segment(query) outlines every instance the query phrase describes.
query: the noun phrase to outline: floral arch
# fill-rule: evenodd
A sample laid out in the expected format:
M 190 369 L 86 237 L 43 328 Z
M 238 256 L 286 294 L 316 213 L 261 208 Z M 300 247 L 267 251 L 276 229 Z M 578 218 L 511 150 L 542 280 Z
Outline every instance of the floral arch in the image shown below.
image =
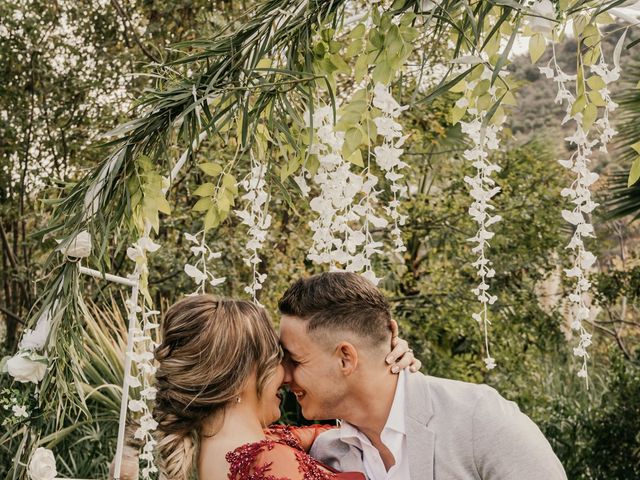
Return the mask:
M 533 64 L 548 50 L 552 59 L 538 68 L 557 88 L 556 102 L 562 104 L 575 133 L 568 140 L 576 146 L 572 157 L 558 161 L 573 174 L 573 182 L 562 191 L 567 206 L 559 212 L 574 231 L 567 248 L 573 252 L 573 262 L 564 272 L 574 287 L 568 299 L 576 339 L 572 349 L 582 365 L 576 374 L 587 382 L 590 335 L 583 322 L 590 314 L 587 273 L 596 260 L 586 242 L 594 233 L 589 216 L 596 206 L 589 190 L 599 176 L 588 168 L 594 149 L 605 150 L 614 133 L 608 116 L 616 107 L 608 88 L 620 75 L 619 59 L 626 42 L 626 24 L 616 25 L 623 32 L 610 59 L 601 51 L 602 26 L 619 22 L 621 0 L 497 0 L 470 2 L 465 0 L 368 2 L 281 0 L 260 5 L 238 28 L 215 38 L 176 46 L 185 52 L 178 62 L 157 67 L 158 84 L 139 101 L 137 118 L 107 134 L 110 155 L 55 206 L 55 222 L 48 233 L 62 240 L 50 259 L 54 274 L 16 354 L 6 365 L 16 380 L 36 389 L 43 409 L 71 408 L 86 416 L 77 360 L 83 350 L 73 341 L 86 309 L 80 293 L 86 276 L 118 283 L 131 290 L 126 303 L 129 324 L 115 474 L 118 479 L 127 412 L 141 418 L 136 437 L 144 441 L 142 478 L 155 478 L 153 420 L 149 410 L 155 396 L 153 355 L 159 314 L 150 291 L 148 257 L 162 247 L 156 237 L 161 227 L 161 215 L 171 214 L 168 191 L 186 170 L 199 168 L 205 181 L 192 192 L 195 230 L 183 234 L 196 261 L 184 265 L 184 273 L 193 280 L 195 292 L 212 291 L 226 279 L 217 273 L 216 260 L 224 253 L 210 249 L 208 240 L 229 217 L 238 219 L 247 238 L 245 262 L 252 273 L 245 294 L 256 302 L 266 276 L 258 267 L 267 247 L 271 219 L 269 204 L 278 196 L 288 201 L 307 202 L 316 216 L 310 225 L 313 235 L 308 242 L 308 260 L 330 268 L 359 272 L 376 283 L 375 258 L 388 251 L 401 256 L 405 248 L 401 230 L 407 219 L 400 206 L 407 192 L 402 147 L 412 139 L 403 131 L 402 117 L 411 106 L 400 104 L 393 93 L 404 85 L 421 85 L 427 65 L 438 65 L 424 101 L 428 102 L 448 92 L 458 98 L 450 115 L 470 141 L 463 158 L 473 167 L 476 175 L 464 177 L 470 193 L 468 213 L 477 224 L 477 233 L 469 239 L 478 280 L 473 292 L 479 303 L 474 317 L 484 333 L 486 369 L 493 369 L 501 362 L 490 353 L 491 307 L 500 295 L 490 287 L 495 273 L 491 259 L 492 226 L 500 221 L 499 187 L 492 176 L 500 169 L 491 152 L 500 151 L 503 122 L 517 102 L 507 68 L 514 43 L 526 41 Z M 114 230 L 130 228 L 139 239 L 127 249 L 132 274 L 125 278 L 109 274 L 109 246 Z M 556 61 L 555 45 L 569 34 L 577 39 L 576 74 L 563 72 Z M 199 160 L 198 148 L 214 136 L 235 152 L 227 164 Z M 50 454 L 37 449 L 40 439 L 38 432 L 29 432 L 17 457 L 37 463 Z M 450 47 L 445 53 L 429 49 L 432 36 L 447 40 Z M 177 159 L 166 154 L 170 145 L 184 151 Z

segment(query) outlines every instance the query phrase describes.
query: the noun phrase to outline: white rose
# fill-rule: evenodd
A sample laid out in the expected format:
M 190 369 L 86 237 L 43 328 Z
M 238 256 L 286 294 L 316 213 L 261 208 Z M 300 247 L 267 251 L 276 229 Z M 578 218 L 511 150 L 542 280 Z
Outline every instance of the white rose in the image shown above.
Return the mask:
M 47 369 L 46 357 L 33 354 L 28 355 L 23 353 L 18 353 L 7 361 L 5 367 L 8 373 L 16 380 L 23 383 L 29 382 L 38 383 L 43 379 Z
M 55 460 L 52 451 L 42 447 L 38 447 L 34 453 L 29 464 L 28 473 L 31 480 L 54 480 L 57 475 Z
M 60 249 L 64 254 L 65 256 L 77 258 L 84 258 L 88 257 L 91 253 L 92 247 L 92 242 L 91 235 L 85 230 L 77 234 L 75 238 L 69 243 L 67 247 L 61 247 Z
M 39 350 L 43 348 L 45 344 L 51 328 L 51 311 L 47 308 L 41 315 L 36 323 L 36 326 L 34 330 L 27 329 L 23 335 L 22 339 L 19 345 L 19 350 Z

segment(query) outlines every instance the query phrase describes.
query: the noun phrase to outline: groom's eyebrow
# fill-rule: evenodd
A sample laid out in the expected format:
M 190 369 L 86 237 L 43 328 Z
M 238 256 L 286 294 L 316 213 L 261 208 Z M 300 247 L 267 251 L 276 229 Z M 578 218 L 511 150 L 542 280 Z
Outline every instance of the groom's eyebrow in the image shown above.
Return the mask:
M 285 354 L 285 355 L 294 358 L 292 357 L 296 357 L 296 356 L 293 352 L 289 351 L 281 342 L 281 347 Z

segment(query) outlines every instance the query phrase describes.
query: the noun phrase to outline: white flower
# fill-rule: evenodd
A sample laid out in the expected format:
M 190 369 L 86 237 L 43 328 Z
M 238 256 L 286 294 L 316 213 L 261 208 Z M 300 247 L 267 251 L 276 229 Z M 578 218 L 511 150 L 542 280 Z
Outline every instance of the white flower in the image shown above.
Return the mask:
M 91 254 L 92 246 L 92 241 L 91 236 L 88 231 L 84 230 L 77 234 L 69 243 L 66 247 L 59 247 L 59 249 L 66 257 L 81 258 L 86 258 Z
M 146 399 L 149 400 L 155 400 L 157 392 L 157 389 L 153 387 L 147 387 L 140 392 L 141 397 Z
M 378 82 L 374 88 L 373 105 L 378 108 L 383 112 L 395 118 L 399 116 L 402 111 L 407 109 L 410 106 L 401 106 L 393 97 L 390 92 L 388 87 Z
M 51 450 L 41 447 L 37 448 L 32 457 L 28 467 L 28 473 L 31 480 L 54 480 L 57 475 L 56 464 L 54 456 Z
M 12 411 L 14 415 L 14 416 L 28 418 L 29 414 L 25 406 L 19 405 L 13 405 L 12 407 Z
M 374 118 L 374 122 L 376 125 L 378 134 L 390 138 L 398 138 L 402 136 L 401 125 L 397 122 L 391 117 L 383 116 Z
M 147 236 L 142 236 L 144 237 L 139 238 L 137 242 L 137 245 L 142 249 L 148 252 L 155 252 L 162 246 L 152 241 L 154 240 Z
M 23 383 L 31 382 L 36 383 L 40 382 L 43 379 L 47 369 L 46 357 L 32 353 L 28 354 L 23 352 L 17 354 L 8 360 L 5 366 L 8 373 L 17 381 Z
M 141 412 L 146 406 L 146 405 L 143 401 L 139 400 L 130 400 L 128 406 L 129 410 L 133 412 Z
M 187 240 L 193 243 L 199 243 L 199 241 L 196 236 L 193 235 L 185 232 L 184 235 Z
M 19 350 L 41 350 L 45 344 L 51 329 L 51 312 L 49 308 L 45 309 L 37 320 L 35 330 L 27 329 L 23 335 L 22 339 L 19 345 Z
M 495 359 L 491 357 L 488 357 L 484 359 L 484 360 L 486 367 L 489 370 L 493 369 L 497 366 L 496 365 Z
M 548 79 L 552 79 L 555 75 L 555 71 L 551 67 L 547 66 L 543 67 L 539 67 L 539 71 Z
M 556 25 L 556 21 L 550 20 L 556 18 L 555 8 L 550 0 L 536 0 L 531 6 L 531 10 L 536 16 L 530 15 L 526 17 L 530 29 L 535 33 L 550 34 Z
M 184 269 L 185 273 L 190 277 L 193 278 L 196 283 L 199 284 L 203 283 L 207 278 L 206 274 L 205 274 L 199 269 L 193 265 L 185 264 Z
M 297 176 L 292 177 L 300 189 L 303 197 L 307 197 L 310 191 L 310 188 L 307 183 L 304 174 L 301 174 Z

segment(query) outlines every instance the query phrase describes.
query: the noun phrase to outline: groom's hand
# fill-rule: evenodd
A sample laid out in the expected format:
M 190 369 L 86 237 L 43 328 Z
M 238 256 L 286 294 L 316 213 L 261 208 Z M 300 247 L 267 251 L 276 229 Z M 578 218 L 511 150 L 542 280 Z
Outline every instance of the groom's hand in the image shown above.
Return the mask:
M 398 337 L 398 325 L 396 321 L 392 319 L 391 322 L 391 329 L 392 335 L 391 344 L 392 350 L 386 359 L 387 364 L 391 365 L 391 372 L 395 374 L 399 373 L 401 370 L 408 367 L 412 373 L 419 370 L 421 366 L 421 361 L 415 358 L 412 350 L 410 349 L 407 341 Z

